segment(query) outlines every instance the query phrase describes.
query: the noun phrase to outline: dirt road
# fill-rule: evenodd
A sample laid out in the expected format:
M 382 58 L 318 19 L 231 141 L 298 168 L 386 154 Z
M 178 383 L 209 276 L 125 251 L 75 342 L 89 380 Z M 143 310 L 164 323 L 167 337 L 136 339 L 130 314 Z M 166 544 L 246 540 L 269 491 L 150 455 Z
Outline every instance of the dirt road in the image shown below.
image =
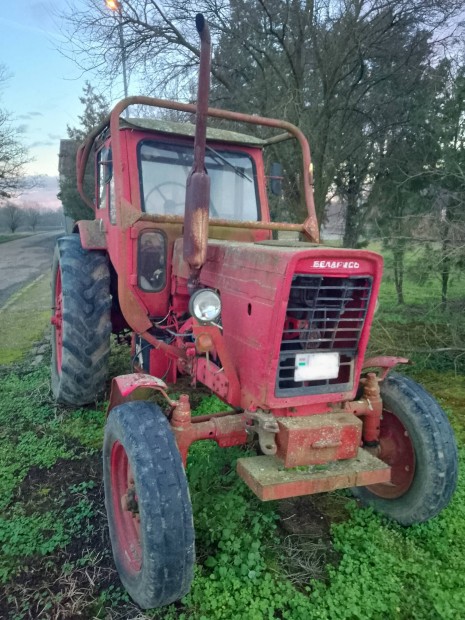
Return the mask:
M 0 244 L 0 309 L 4 306 L 10 297 L 18 290 L 42 274 L 50 270 L 56 238 L 62 236 L 65 232 L 55 232 L 40 233 L 6 243 Z

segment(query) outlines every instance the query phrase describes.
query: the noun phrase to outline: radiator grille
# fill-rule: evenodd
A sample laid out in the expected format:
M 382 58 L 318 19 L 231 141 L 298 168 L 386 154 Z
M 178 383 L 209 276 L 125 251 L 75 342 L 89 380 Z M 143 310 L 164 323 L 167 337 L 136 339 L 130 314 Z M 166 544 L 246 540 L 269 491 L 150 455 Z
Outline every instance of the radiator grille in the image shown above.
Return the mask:
M 353 378 L 354 364 L 370 298 L 372 285 L 372 277 L 328 277 L 316 275 L 295 274 L 292 282 L 281 344 L 276 384 L 276 396 L 280 397 L 328 393 L 351 390 L 353 386 Z M 295 382 L 294 375 L 296 354 L 330 351 L 339 353 L 340 359 L 339 375 L 335 379 Z

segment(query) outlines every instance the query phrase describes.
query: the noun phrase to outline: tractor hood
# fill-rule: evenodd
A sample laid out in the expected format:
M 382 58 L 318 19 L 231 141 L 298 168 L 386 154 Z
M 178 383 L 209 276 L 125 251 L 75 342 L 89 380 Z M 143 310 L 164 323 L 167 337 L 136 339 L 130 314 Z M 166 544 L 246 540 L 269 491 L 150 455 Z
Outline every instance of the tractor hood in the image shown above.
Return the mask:
M 243 407 L 283 408 L 321 401 L 321 395 L 326 394 L 327 403 L 354 398 L 369 334 L 382 272 L 382 258 L 374 252 L 324 247 L 307 243 L 276 241 L 249 243 L 209 240 L 206 261 L 200 273 L 201 286 L 217 289 L 221 297 L 223 337 L 240 379 Z M 320 380 L 297 381 L 294 374 L 297 356 L 329 351 L 337 355 L 340 371 L 338 376 Z M 187 277 L 188 272 L 186 263 L 173 265 L 176 276 Z M 182 248 L 175 247 L 174 256 L 182 257 Z

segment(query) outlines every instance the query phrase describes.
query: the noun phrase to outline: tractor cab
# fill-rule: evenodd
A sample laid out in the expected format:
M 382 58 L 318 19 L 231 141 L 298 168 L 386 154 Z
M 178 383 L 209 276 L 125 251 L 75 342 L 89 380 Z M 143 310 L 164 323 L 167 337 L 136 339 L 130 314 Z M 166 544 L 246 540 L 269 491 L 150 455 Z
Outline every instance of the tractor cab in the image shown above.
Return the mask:
M 149 316 L 155 320 L 166 315 L 172 295 L 170 287 L 175 242 L 183 236 L 186 183 L 194 162 L 194 141 L 195 125 L 152 118 L 120 119 L 117 134 L 112 134 L 107 126 L 95 139 L 96 193 L 95 222 L 78 222 L 77 226 L 86 249 L 106 247 L 116 272 L 112 284 L 116 297 L 126 298 L 128 286 L 147 310 Z M 272 231 L 260 228 L 260 223 L 270 224 L 263 154 L 266 141 L 251 135 L 215 128 L 208 128 L 206 136 L 205 166 L 210 182 L 208 218 L 217 225 L 210 226 L 209 237 L 213 239 L 233 239 L 246 242 L 258 242 L 272 238 Z M 125 241 L 121 234 L 121 222 L 125 228 L 127 210 L 131 210 L 130 240 L 124 253 L 121 248 Z M 128 256 L 130 261 L 130 272 L 126 288 L 120 285 L 128 270 Z M 256 228 L 247 228 L 247 223 L 255 224 Z M 174 297 L 174 303 L 179 305 L 179 297 Z M 96 241 L 98 235 L 101 239 L 102 247 Z M 119 194 L 114 190 L 119 184 Z M 116 331 L 122 323 L 119 319 Z M 131 326 L 126 318 L 125 324 Z
M 129 162 L 137 161 L 137 182 L 131 179 L 132 191 L 130 196 L 132 204 L 136 205 L 145 213 L 153 215 L 184 216 L 186 182 L 194 160 L 194 135 L 195 125 L 149 118 L 121 120 L 121 132 Z M 231 131 L 209 128 L 207 134 L 205 165 L 211 181 L 209 212 L 211 218 L 241 221 L 269 221 L 264 180 L 262 149 L 267 142 L 255 137 Z M 100 208 L 108 207 L 111 222 L 116 224 L 116 213 L 111 208 L 113 194 L 111 158 L 111 141 L 106 139 L 96 157 Z

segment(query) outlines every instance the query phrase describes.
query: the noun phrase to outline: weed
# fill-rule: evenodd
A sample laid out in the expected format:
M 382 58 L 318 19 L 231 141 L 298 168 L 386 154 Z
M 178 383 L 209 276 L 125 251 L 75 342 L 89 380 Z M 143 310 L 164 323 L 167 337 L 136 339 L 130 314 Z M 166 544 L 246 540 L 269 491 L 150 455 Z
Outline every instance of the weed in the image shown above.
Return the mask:
M 56 511 L 50 511 L 45 513 L 29 515 L 24 514 L 21 506 L 15 506 L 6 518 L 0 518 L 0 544 L 2 548 L 2 554 L 0 558 L 0 582 L 5 582 L 15 574 L 20 566 L 24 570 L 23 563 L 27 565 L 27 560 L 37 555 L 42 556 L 49 554 L 59 547 L 66 545 L 70 539 L 65 530 L 65 526 L 62 520 L 58 519 Z
M 103 440 L 103 429 L 105 421 L 105 412 L 102 410 L 98 411 L 94 409 L 79 409 L 67 413 L 62 422 L 62 431 L 65 436 L 72 438 L 77 441 L 83 446 L 87 447 L 89 452 L 100 452 Z
M 193 415 L 200 415 L 209 414 L 226 411 L 231 408 L 229 407 L 215 395 L 202 395 L 202 398 L 198 404 L 193 411 Z

